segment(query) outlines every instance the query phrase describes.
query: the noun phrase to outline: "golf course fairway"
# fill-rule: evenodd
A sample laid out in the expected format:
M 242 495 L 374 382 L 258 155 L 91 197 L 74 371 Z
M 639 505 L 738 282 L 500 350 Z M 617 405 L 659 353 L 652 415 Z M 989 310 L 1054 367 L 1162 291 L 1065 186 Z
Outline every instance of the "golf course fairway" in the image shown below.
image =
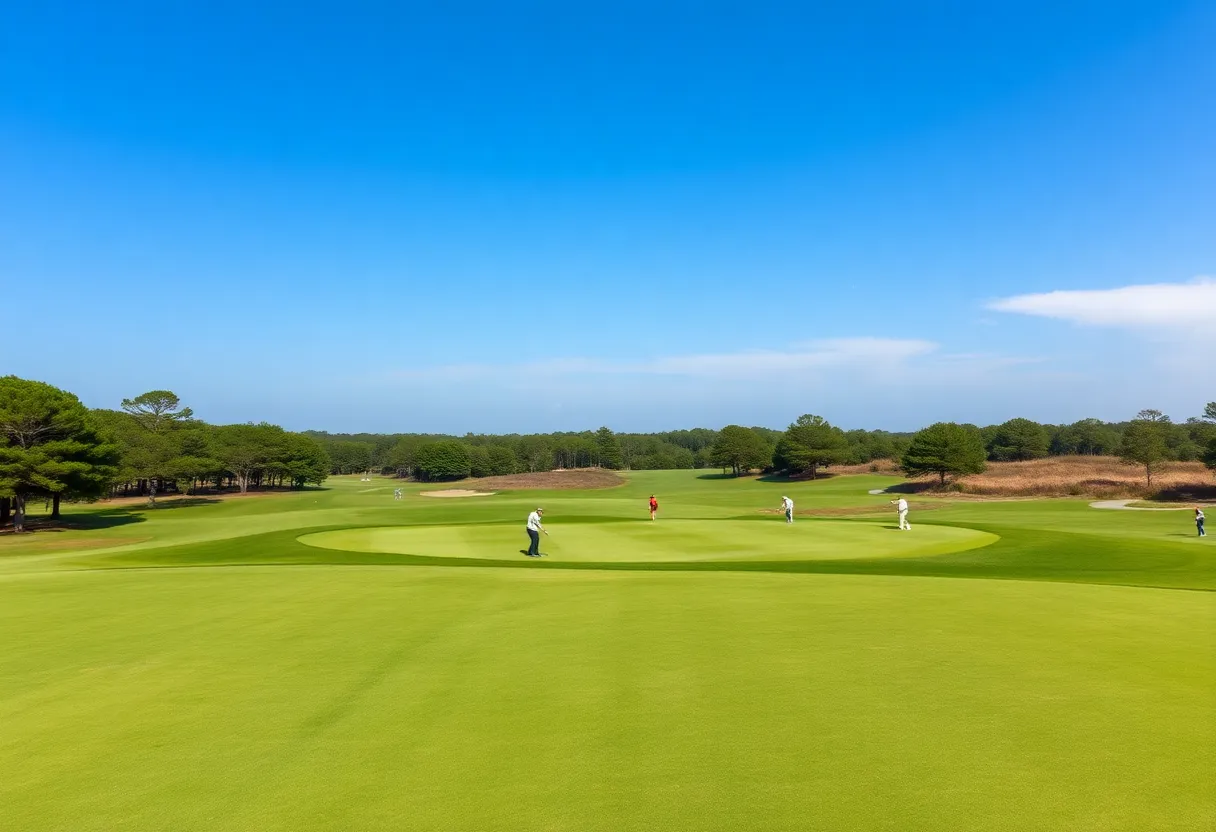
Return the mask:
M 603 830 L 1211 830 L 1216 803 L 1216 547 L 1190 537 L 1183 513 L 1098 511 L 1082 500 L 983 502 L 913 499 L 911 532 L 897 532 L 886 496 L 867 493 L 899 482 L 880 476 L 845 476 L 805 483 L 721 479 L 680 471 L 631 473 L 621 487 L 587 492 L 506 492 L 474 499 L 391 499 L 392 480 L 332 479 L 324 489 L 163 507 L 65 507 L 71 530 L 0 539 L 0 828 L 23 832 L 129 830 Z M 524 517 L 539 504 L 545 507 L 544 559 L 525 559 Z M 801 512 L 791 527 L 773 510 L 787 492 Z M 644 499 L 659 494 L 660 519 L 649 522 Z

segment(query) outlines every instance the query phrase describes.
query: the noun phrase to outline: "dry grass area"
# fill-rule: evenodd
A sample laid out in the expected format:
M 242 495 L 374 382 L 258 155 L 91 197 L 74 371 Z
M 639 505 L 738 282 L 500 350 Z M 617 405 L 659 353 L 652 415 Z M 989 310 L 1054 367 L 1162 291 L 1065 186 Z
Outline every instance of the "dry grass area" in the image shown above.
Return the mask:
M 465 480 L 462 484 L 475 485 L 477 491 L 528 490 L 567 490 L 611 488 L 624 484 L 625 480 L 614 471 L 604 469 L 594 468 L 564 470 L 496 476 Z
M 1084 496 L 1102 499 L 1127 498 L 1149 498 L 1180 501 L 1209 499 L 1216 494 L 1216 482 L 1211 471 L 1199 462 L 1168 463 L 1162 471 L 1154 475 L 1152 488 L 1147 487 L 1143 468 L 1122 464 L 1116 457 L 1064 456 L 1021 462 L 990 463 L 983 474 L 968 476 L 953 484 L 947 483 L 947 489 L 968 494 L 1002 496 Z M 924 481 L 926 490 L 937 490 L 936 479 Z
M 902 475 L 897 460 L 891 459 L 880 459 L 872 462 L 853 465 L 833 465 L 820 474 L 839 475 L 870 474 Z

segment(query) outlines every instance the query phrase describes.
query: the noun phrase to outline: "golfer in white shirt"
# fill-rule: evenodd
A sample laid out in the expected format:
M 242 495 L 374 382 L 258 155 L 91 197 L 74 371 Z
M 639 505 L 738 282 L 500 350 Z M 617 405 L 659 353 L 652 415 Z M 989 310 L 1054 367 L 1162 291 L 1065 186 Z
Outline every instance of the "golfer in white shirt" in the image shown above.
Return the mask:
M 901 497 L 899 499 L 890 501 L 892 504 L 896 505 L 897 509 L 899 525 L 899 530 L 911 530 L 911 526 L 907 520 L 908 508 L 908 504 L 905 498 Z
M 547 532 L 544 528 L 542 522 L 543 508 L 538 508 L 528 515 L 526 528 L 530 541 L 529 549 L 526 554 L 530 557 L 540 557 L 539 548 L 539 537 L 542 532 L 547 536 Z
M 781 499 L 781 506 L 785 513 L 787 524 L 792 524 L 793 522 L 794 502 L 787 496 L 783 496 Z

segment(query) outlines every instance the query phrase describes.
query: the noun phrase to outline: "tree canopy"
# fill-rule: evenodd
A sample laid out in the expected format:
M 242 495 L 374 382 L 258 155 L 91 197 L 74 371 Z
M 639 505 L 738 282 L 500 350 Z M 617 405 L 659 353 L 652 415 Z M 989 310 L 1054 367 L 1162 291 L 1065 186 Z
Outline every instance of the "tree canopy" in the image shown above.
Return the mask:
M 1047 430 L 1039 423 L 1023 418 L 1013 418 L 996 427 L 988 444 L 988 458 L 997 461 L 1023 461 L 1045 457 L 1049 451 L 1049 439 Z
M 1142 411 L 1128 425 L 1123 433 L 1119 455 L 1126 464 L 1143 466 L 1147 486 L 1151 487 L 1153 475 L 1159 471 L 1168 458 L 1168 441 L 1170 426 L 1168 418 L 1161 418 L 1160 411 Z
M 819 415 L 804 414 L 791 424 L 778 442 L 773 457 L 773 467 L 777 470 L 786 471 L 792 475 L 809 473 L 812 479 L 816 477 L 819 468 L 846 461 L 850 455 L 850 444 L 848 438 L 842 430 L 833 426 Z
M 938 422 L 916 433 L 902 460 L 902 468 L 911 476 L 937 474 L 944 485 L 947 476 L 962 476 L 984 472 L 986 467 L 984 446 L 978 432 L 965 426 L 950 422 Z
M 621 446 L 615 434 L 607 427 L 602 427 L 596 431 L 595 442 L 599 457 L 598 464 L 603 468 L 618 469 L 623 467 L 623 460 Z
M 7 376 L 0 379 L 0 494 L 15 499 L 14 528 L 19 531 L 24 529 L 26 500 L 31 496 L 47 496 L 58 502 L 62 496 L 94 497 L 103 494 L 117 468 L 119 454 L 117 446 L 100 432 L 86 409 L 74 395 L 44 383 Z
M 737 477 L 754 469 L 763 469 L 770 464 L 772 456 L 772 447 L 762 436 L 753 429 L 737 425 L 729 425 L 721 429 L 718 438 L 711 450 L 711 459 L 714 466 L 729 470 Z
M 439 441 L 425 444 L 419 447 L 416 453 L 415 472 L 418 479 L 425 481 L 437 481 L 462 479 L 471 475 L 471 464 L 469 450 L 464 444 L 456 441 Z

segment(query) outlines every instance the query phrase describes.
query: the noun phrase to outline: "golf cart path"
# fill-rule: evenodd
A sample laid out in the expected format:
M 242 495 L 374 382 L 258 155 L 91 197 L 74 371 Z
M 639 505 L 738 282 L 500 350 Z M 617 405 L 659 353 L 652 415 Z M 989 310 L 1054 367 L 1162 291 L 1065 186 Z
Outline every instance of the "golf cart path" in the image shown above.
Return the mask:
M 1150 507 L 1132 506 L 1128 504 L 1136 500 L 1123 499 L 1118 500 L 1106 500 L 1094 501 L 1089 504 L 1091 508 L 1102 509 L 1128 510 L 1143 511 L 1175 511 L 1188 509 L 1190 506 L 1162 507 Z

